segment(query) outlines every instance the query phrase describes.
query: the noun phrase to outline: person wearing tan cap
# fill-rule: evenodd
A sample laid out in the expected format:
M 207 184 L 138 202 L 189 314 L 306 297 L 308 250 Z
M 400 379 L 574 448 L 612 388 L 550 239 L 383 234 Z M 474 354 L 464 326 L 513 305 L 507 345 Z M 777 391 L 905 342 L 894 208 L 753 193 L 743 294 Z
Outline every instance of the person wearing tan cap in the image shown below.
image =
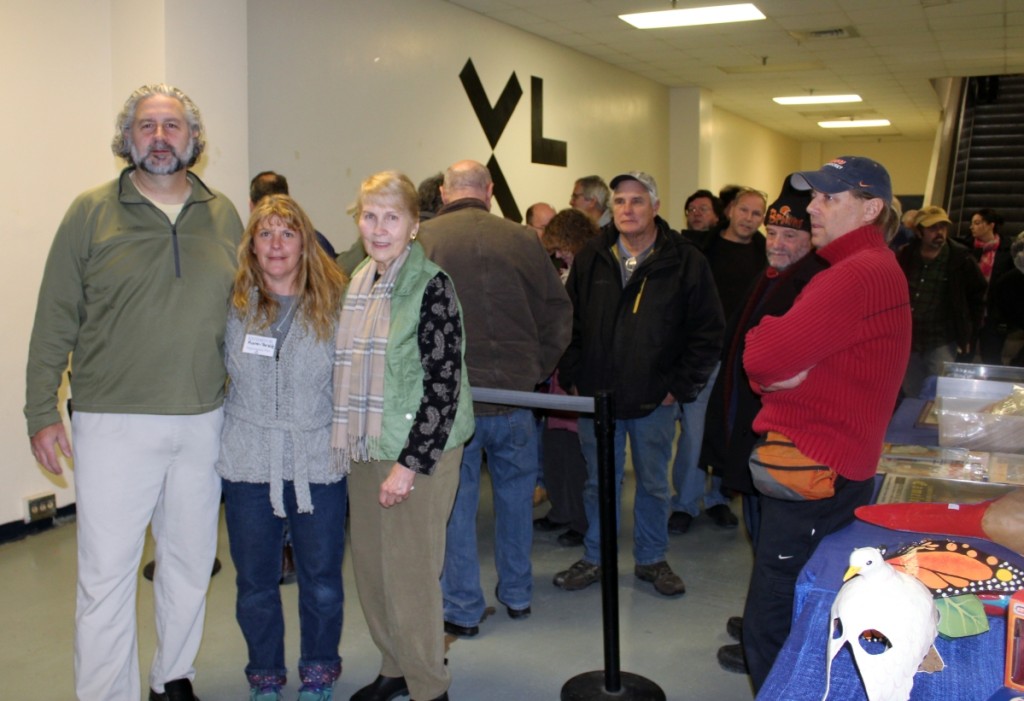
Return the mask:
M 912 349 L 902 388 L 905 395 L 917 398 L 927 377 L 941 373 L 944 362 L 955 362 L 958 356 L 971 357 L 984 314 L 985 279 L 967 247 L 949 239 L 952 224 L 945 210 L 935 205 L 921 208 L 914 221 L 916 237 L 898 253 L 898 261 L 908 280 L 912 313 Z

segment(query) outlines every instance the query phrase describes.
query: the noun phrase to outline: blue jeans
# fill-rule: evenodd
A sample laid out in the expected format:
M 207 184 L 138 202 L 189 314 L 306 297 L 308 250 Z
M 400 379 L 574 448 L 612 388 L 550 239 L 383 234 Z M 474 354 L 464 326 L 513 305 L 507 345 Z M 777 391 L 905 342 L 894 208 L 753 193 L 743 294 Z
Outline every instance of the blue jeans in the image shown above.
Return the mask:
M 695 517 L 700 514 L 702 501 L 705 509 L 722 504 L 728 504 L 730 500 L 721 493 L 722 478 L 712 474 L 710 490 L 706 490 L 706 472 L 699 463 L 704 432 L 705 420 L 709 399 L 720 368 L 720 362 L 715 367 L 705 386 L 693 402 L 678 404 L 679 410 L 677 417 L 681 423 L 681 430 L 676 449 L 676 453 L 672 468 L 672 485 L 675 491 L 671 506 L 673 512 L 684 512 Z
M 667 524 L 670 502 L 668 479 L 668 471 L 675 429 L 676 405 L 661 405 L 647 416 L 637 419 L 616 419 L 614 440 L 617 531 L 620 518 L 621 489 L 625 470 L 625 445 L 627 434 L 630 440 L 632 462 L 636 478 L 636 491 L 634 503 L 634 560 L 637 565 L 651 564 L 664 560 L 668 543 Z M 597 479 L 597 447 L 593 419 L 580 417 L 579 422 L 580 443 L 587 463 L 587 479 L 584 490 L 584 503 L 588 521 L 588 528 L 584 541 L 584 560 L 592 564 L 600 564 L 600 532 Z
M 483 616 L 486 603 L 480 583 L 476 522 L 479 499 L 481 458 L 486 453 L 488 470 L 491 478 L 495 516 L 495 558 L 498 577 L 498 597 L 501 603 L 513 609 L 520 610 L 530 606 L 532 593 L 532 497 L 538 470 L 538 444 L 537 425 L 530 409 L 518 409 L 506 414 L 476 417 L 474 436 L 465 448 L 460 468 L 460 482 L 447 529 L 447 545 L 441 582 L 444 600 L 444 620 L 466 627 L 478 625 Z
M 249 659 L 245 672 L 251 684 L 284 684 L 286 677 L 283 616 L 279 582 L 281 576 L 283 535 L 286 520 L 273 515 L 268 484 L 223 481 L 223 490 L 231 556 L 237 571 L 236 617 L 247 644 Z M 342 562 L 344 550 L 344 528 L 347 506 L 347 479 L 331 484 L 310 484 L 314 513 L 298 513 L 293 483 L 284 481 L 284 502 L 293 548 L 299 596 L 300 632 L 299 673 L 303 683 L 330 685 L 340 674 L 341 660 L 338 652 L 343 614 Z

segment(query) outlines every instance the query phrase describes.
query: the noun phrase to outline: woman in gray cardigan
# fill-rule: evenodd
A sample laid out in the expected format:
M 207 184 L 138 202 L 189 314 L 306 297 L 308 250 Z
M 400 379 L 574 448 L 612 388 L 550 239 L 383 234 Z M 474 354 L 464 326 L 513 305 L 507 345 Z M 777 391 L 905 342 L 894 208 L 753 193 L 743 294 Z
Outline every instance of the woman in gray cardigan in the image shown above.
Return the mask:
M 284 626 L 279 584 L 285 523 L 291 534 L 299 592 L 300 626 L 299 701 L 329 701 L 342 664 L 338 651 L 342 622 L 343 591 L 341 570 L 348 485 L 343 472 L 331 468 L 330 437 L 334 335 L 346 278 L 317 244 L 312 224 L 298 204 L 286 195 L 271 195 L 255 206 L 239 247 L 237 272 L 225 341 L 225 356 L 229 377 L 221 451 L 216 468 L 222 478 L 231 555 L 238 574 L 236 616 L 248 646 L 249 660 L 245 670 L 250 686 L 250 701 L 279 701 L 285 681 Z

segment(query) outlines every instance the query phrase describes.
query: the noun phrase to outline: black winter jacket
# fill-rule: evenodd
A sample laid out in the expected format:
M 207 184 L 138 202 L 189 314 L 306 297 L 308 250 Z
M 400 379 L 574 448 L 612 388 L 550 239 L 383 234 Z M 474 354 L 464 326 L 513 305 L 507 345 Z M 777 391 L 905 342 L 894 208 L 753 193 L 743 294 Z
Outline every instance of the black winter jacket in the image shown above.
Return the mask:
M 746 334 L 766 316 L 781 316 L 789 310 L 797 297 L 816 274 L 828 267 L 827 262 L 812 252 L 780 273 L 768 268 L 748 290 L 744 305 L 730 318 L 725 334 L 725 349 L 722 356 L 722 365 L 710 397 L 706 416 L 701 465 L 711 466 L 722 479 L 722 487 L 748 494 L 754 493 L 749 467 L 750 453 L 759 436 L 753 431 L 752 424 L 761 406 L 761 397 L 753 391 L 742 363 Z
M 974 349 L 985 311 L 985 296 L 987 284 L 977 264 L 966 247 L 949 239 L 945 245 L 950 246 L 946 277 L 948 284 L 945 313 L 947 326 L 960 349 Z M 921 238 L 917 237 L 897 254 L 898 263 L 909 279 L 915 259 L 919 256 Z
M 652 253 L 642 262 L 623 289 L 619 262 L 612 250 L 619 234 L 612 222 L 576 256 L 566 286 L 574 307 L 572 339 L 560 363 L 560 382 L 566 390 L 575 387 L 580 395 L 589 396 L 601 390 L 614 390 L 615 417 L 620 419 L 641 418 L 651 413 L 670 393 L 680 402 L 691 402 L 703 388 L 720 355 L 724 324 L 722 311 L 708 263 L 696 247 L 656 217 L 657 235 Z

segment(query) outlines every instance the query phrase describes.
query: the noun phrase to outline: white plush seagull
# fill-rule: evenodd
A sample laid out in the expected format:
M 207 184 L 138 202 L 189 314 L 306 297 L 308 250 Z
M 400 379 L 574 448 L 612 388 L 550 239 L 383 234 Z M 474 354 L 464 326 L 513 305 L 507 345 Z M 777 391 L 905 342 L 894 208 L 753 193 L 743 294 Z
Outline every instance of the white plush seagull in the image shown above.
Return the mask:
M 896 570 L 886 562 L 878 548 L 858 548 L 851 554 L 844 582 L 832 605 L 824 700 L 828 698 L 831 661 L 843 645 L 849 643 L 869 701 L 908 701 L 913 684 L 914 675 L 927 654 L 937 634 L 938 615 L 931 592 L 916 578 Z M 884 638 L 887 647 L 876 655 L 863 648 L 861 637 L 869 635 Z

